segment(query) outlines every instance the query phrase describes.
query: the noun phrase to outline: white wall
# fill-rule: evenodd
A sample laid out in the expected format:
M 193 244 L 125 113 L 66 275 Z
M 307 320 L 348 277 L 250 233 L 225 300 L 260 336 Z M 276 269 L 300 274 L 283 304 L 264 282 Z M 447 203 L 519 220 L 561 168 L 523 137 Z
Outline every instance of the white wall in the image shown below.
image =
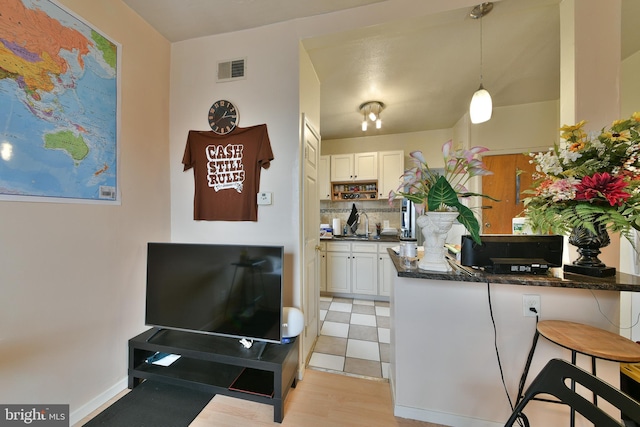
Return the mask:
M 284 245 L 286 254 L 285 291 L 285 304 L 299 305 L 297 278 L 298 244 L 299 162 L 298 158 L 299 130 L 299 42 L 292 24 L 282 24 L 228 34 L 195 39 L 172 44 L 171 73 L 170 142 L 171 206 L 171 240 L 177 242 L 197 242 Z M 240 127 L 246 127 L 266 123 L 274 156 L 269 169 L 262 170 L 259 190 L 273 192 L 273 205 L 258 207 L 258 221 L 193 221 L 193 170 L 183 171 L 182 158 L 189 130 L 210 130 L 207 119 L 207 113 L 212 104 L 218 99 L 227 99 L 236 105 L 240 113 Z M 239 57 L 247 57 L 246 79 L 216 84 L 217 62 Z
M 120 206 L 0 201 L 0 402 L 5 403 L 69 403 L 73 422 L 127 384 L 127 340 L 144 329 L 144 294 L 146 241 L 167 239 L 169 235 L 168 113 L 169 43 L 118 0 L 61 0 L 64 5 L 122 45 L 122 97 L 119 168 L 122 201 Z
M 300 80 L 299 84 L 300 110 L 318 132 L 321 128 L 320 113 L 320 82 L 308 54 L 300 42 L 299 46 L 300 64 Z
M 551 101 L 519 105 L 508 107 L 494 108 L 491 120 L 482 124 L 471 126 L 471 145 L 480 145 L 489 148 L 490 152 L 484 154 L 512 154 L 538 150 L 547 150 L 559 141 L 559 101 Z
M 628 117 L 635 112 L 640 111 L 640 81 L 638 81 L 637 76 L 640 72 L 640 52 L 638 52 L 623 61 L 621 75 L 621 98 L 622 102 L 621 111 L 621 117 Z M 621 298 L 622 303 L 621 314 L 621 324 L 627 328 L 635 324 L 633 330 L 627 329 L 622 330 L 622 334 L 635 341 L 640 340 L 640 325 L 636 324 L 640 316 L 640 296 L 636 293 L 622 293 Z M 633 274 L 640 274 L 640 260 L 637 254 L 629 243 L 625 239 L 621 239 L 620 245 L 621 249 L 620 262 L 620 267 L 621 271 Z M 640 251 L 640 239 L 636 239 L 636 246 Z
M 541 299 L 541 320 L 555 319 L 582 322 L 613 332 L 617 329 L 610 323 L 619 313 L 618 292 L 488 283 L 460 282 L 396 277 L 393 282 L 391 296 L 391 321 L 395 326 L 391 331 L 391 363 L 389 375 L 394 393 L 395 414 L 400 417 L 417 419 L 440 425 L 463 427 L 501 427 L 512 411 L 504 389 L 506 387 L 512 400 L 517 396 L 517 389 L 531 345 L 536 326 L 536 318 L 522 316 L 522 299 L 525 294 L 539 295 Z M 568 409 L 562 405 L 534 402 L 525 411 L 532 426 L 561 426 L 569 424 Z M 528 377 L 527 386 L 550 358 L 571 359 L 571 352 L 541 337 L 536 347 Z M 614 385 L 619 383 L 619 363 L 597 360 L 597 375 Z M 579 354 L 577 361 L 579 366 L 590 370 L 590 358 Z M 495 351 L 499 352 L 504 378 L 504 387 Z M 576 426 L 589 425 L 578 418 Z

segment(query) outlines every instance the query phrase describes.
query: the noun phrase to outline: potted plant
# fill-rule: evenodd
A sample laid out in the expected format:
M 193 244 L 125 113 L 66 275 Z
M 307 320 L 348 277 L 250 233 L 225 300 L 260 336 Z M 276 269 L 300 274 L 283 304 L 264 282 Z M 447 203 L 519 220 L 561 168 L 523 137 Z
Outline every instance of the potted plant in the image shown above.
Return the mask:
M 425 213 L 417 219 L 425 238 L 425 255 L 419 266 L 421 268 L 449 272 L 450 268 L 444 259 L 444 238 L 456 219 L 464 226 L 475 241 L 481 244 L 479 223 L 471 209 L 461 202 L 461 199 L 476 196 L 494 199 L 486 195 L 470 192 L 465 186 L 471 177 L 492 174 L 486 167 L 478 155 L 489 150 L 484 147 L 476 146 L 468 150 L 453 150 L 453 143 L 450 139 L 442 147 L 444 162 L 444 174 L 430 167 L 421 151 L 415 151 L 410 154 L 415 167 L 407 169 L 401 177 L 402 183 L 398 189 L 389 193 L 389 203 L 399 196 L 425 207 Z
M 640 231 L 640 113 L 636 112 L 629 118 L 614 121 L 609 128 L 587 133 L 583 128 L 586 122 L 582 121 L 574 125 L 566 125 L 561 128 L 561 138 L 564 142 L 551 148 L 548 152 L 530 154 L 538 174 L 531 190 L 524 191 L 531 196 L 524 199 L 526 220 L 535 231 L 571 236 L 568 241 L 577 247 L 581 257 L 572 263 L 576 268 L 565 266 L 565 270 L 594 275 L 613 275 L 616 269 L 606 268 L 597 257 L 600 248 L 609 244 L 608 232 L 619 232 L 633 244 L 632 228 Z

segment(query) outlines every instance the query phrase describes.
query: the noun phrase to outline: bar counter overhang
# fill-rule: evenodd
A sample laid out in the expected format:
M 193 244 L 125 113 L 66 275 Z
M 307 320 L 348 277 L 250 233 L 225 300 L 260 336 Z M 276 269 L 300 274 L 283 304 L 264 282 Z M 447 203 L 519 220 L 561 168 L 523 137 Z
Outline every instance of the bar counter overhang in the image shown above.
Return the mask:
M 570 274 L 559 277 L 531 275 L 498 275 L 478 271 L 470 274 L 462 270 L 443 273 L 403 268 L 398 256 L 390 248 L 389 252 L 397 271 L 392 286 L 390 299 L 391 321 L 390 376 L 396 416 L 452 426 L 502 426 L 512 412 L 501 378 L 496 352 L 497 347 L 506 385 L 512 402 L 516 399 L 517 390 L 536 327 L 536 318 L 523 316 L 523 295 L 539 295 L 541 299 L 540 320 L 557 319 L 583 323 L 619 333 L 621 291 L 640 291 L 640 277 L 619 272 L 613 277 L 599 278 Z M 565 406 L 534 401 L 525 411 L 532 425 L 568 425 L 569 411 Z M 551 358 L 570 360 L 570 352 L 541 338 L 536 349 L 527 381 L 527 385 Z M 597 360 L 598 376 L 619 387 L 619 363 Z M 590 358 L 578 355 L 577 365 L 589 370 Z

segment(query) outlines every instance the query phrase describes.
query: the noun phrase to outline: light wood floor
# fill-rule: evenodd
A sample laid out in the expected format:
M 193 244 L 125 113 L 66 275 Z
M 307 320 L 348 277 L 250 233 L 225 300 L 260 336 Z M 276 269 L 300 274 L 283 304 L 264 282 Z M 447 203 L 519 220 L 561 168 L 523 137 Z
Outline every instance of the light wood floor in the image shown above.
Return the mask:
M 285 415 L 282 424 L 273 423 L 273 406 L 216 395 L 192 423 L 189 427 L 259 427 L 270 426 L 293 427 L 369 427 L 373 426 L 396 427 L 444 427 L 439 425 L 394 417 L 389 382 L 383 381 L 369 380 L 307 369 L 303 381 L 298 382 L 296 388 L 291 390 L 285 402 Z M 99 409 L 76 425 L 81 426 L 103 409 Z
M 369 380 L 307 369 L 303 381 L 298 382 L 296 388 L 291 390 L 285 402 L 285 415 L 282 424 L 273 423 L 273 410 L 271 406 L 241 400 L 219 395 L 215 396 L 189 427 L 230 427 L 247 426 L 256 427 L 271 426 L 294 427 L 369 427 L 373 426 L 398 427 L 442 427 L 435 424 L 403 419 L 394 417 L 389 382 L 383 381 Z

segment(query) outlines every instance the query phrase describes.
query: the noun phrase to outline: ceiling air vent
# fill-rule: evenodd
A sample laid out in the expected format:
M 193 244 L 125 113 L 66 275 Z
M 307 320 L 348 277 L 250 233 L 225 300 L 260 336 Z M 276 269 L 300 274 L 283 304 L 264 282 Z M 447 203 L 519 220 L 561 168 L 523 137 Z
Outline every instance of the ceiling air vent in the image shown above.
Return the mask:
M 218 69 L 217 82 L 223 82 L 230 81 L 240 79 L 244 79 L 246 70 L 246 58 L 240 58 L 226 61 L 218 63 Z

